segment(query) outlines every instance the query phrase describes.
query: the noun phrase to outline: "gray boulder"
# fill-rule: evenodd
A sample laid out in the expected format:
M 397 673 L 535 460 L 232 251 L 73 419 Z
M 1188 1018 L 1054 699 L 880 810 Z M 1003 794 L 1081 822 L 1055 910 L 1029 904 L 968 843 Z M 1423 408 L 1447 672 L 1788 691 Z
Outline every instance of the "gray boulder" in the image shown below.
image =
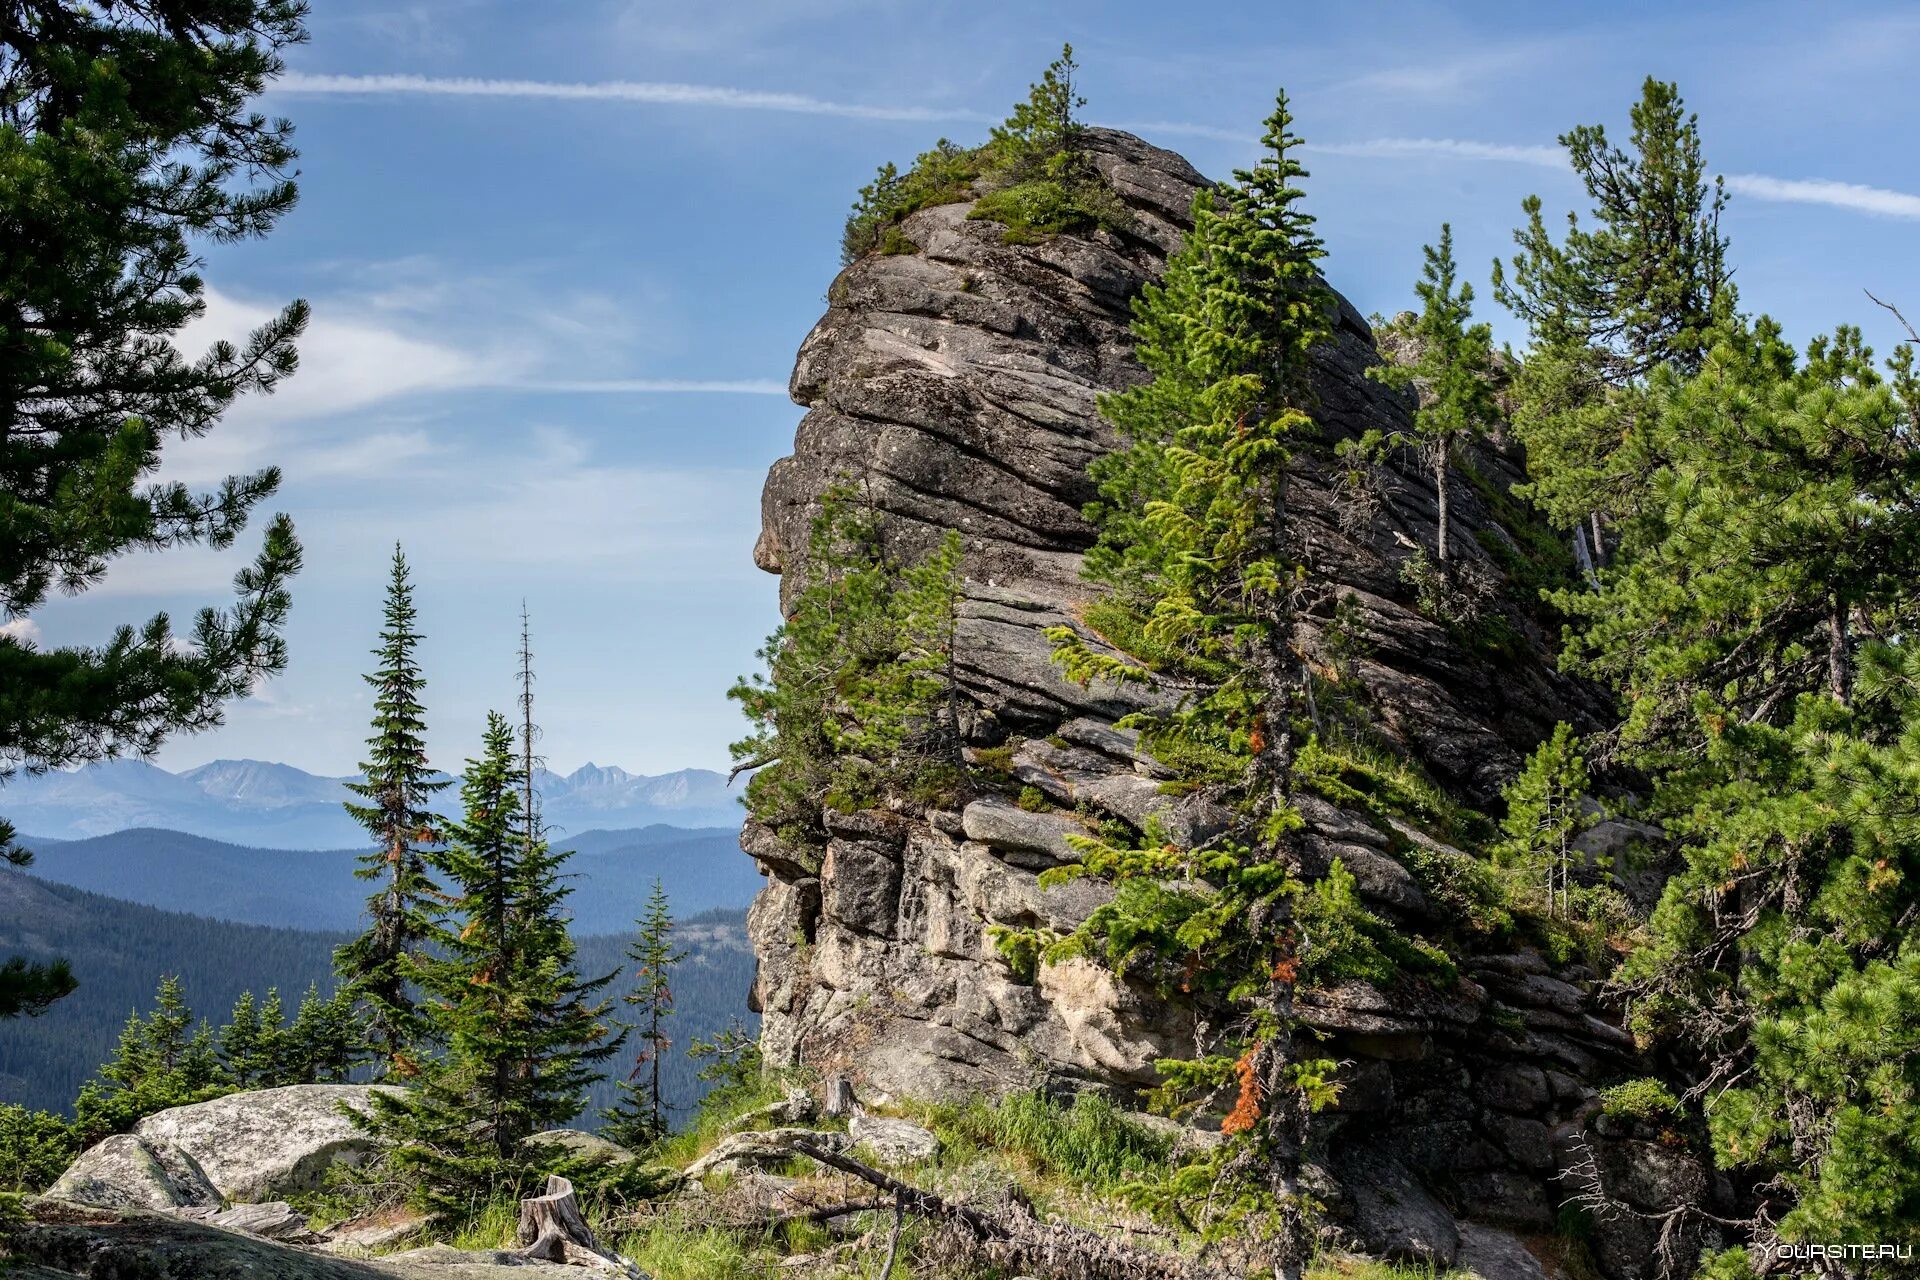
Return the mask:
M 1334 1171 L 1349 1195 L 1351 1232 L 1369 1253 L 1392 1261 L 1439 1268 L 1453 1267 L 1461 1245 L 1460 1232 L 1451 1214 L 1402 1164 L 1373 1150 L 1350 1148 L 1335 1155 Z
M 1080 856 L 1067 842 L 1068 835 L 1087 835 L 1086 826 L 1071 814 L 1055 812 L 1038 813 L 1025 810 L 1002 800 L 989 798 L 969 802 L 962 814 L 963 831 L 968 838 L 993 848 L 1015 865 L 1035 870 L 1078 861 Z
M 377 1145 L 373 1137 L 355 1125 L 342 1108 L 366 1113 L 370 1095 L 382 1085 L 301 1085 L 240 1093 L 156 1113 L 137 1124 L 135 1134 L 151 1143 L 170 1143 L 191 1154 L 219 1192 L 231 1200 L 258 1201 L 319 1188 L 328 1167 L 337 1163 L 359 1163 L 374 1151 Z
M 939 1153 L 942 1144 L 937 1136 L 923 1127 L 904 1120 L 894 1118 L 857 1115 L 849 1122 L 849 1133 L 857 1145 L 866 1147 L 885 1164 L 906 1164 L 931 1159 Z
M 631 1163 L 637 1157 L 626 1148 L 597 1135 L 574 1129 L 555 1129 L 532 1134 L 522 1142 L 522 1152 L 543 1154 L 545 1159 L 584 1163 L 595 1167 Z
M 50 1198 L 104 1208 L 170 1211 L 190 1207 L 222 1207 L 223 1196 L 194 1157 L 174 1143 L 122 1134 L 111 1136 L 80 1155 L 47 1192 Z
M 1541 1263 L 1516 1236 L 1498 1229 L 1478 1224 L 1464 1223 L 1459 1226 L 1460 1248 L 1455 1264 L 1458 1270 L 1478 1280 L 1547 1280 L 1547 1272 Z

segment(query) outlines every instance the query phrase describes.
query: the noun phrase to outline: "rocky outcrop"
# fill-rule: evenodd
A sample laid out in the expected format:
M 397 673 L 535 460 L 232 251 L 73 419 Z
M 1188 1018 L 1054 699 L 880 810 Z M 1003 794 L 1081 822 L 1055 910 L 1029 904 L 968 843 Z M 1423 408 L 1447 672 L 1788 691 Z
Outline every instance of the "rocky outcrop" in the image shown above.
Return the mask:
M 134 1134 L 150 1143 L 168 1143 L 191 1154 L 220 1193 L 231 1200 L 252 1201 L 317 1189 L 329 1165 L 359 1161 L 374 1150 L 375 1140 L 348 1117 L 343 1107 L 364 1112 L 370 1107 L 368 1096 L 378 1085 L 299 1085 L 233 1094 L 206 1102 L 160 1111 L 137 1124 Z
M 1099 395 L 1141 381 L 1128 330 L 1130 302 L 1179 242 L 1200 176 L 1182 158 L 1120 133 L 1090 130 L 1090 155 L 1130 210 L 1130 227 L 1012 247 L 961 203 L 921 210 L 903 225 L 917 253 L 867 257 L 842 271 L 797 359 L 790 392 L 807 410 L 793 449 L 767 476 L 756 562 L 796 589 L 819 496 L 842 477 L 859 477 L 904 555 L 961 532 L 965 579 L 955 641 L 963 733 L 978 761 L 1006 770 L 1007 795 L 974 797 L 957 811 L 825 814 L 826 848 L 804 857 L 750 823 L 742 841 L 769 878 L 748 919 L 760 966 L 754 990 L 767 1058 L 846 1074 L 866 1097 L 992 1092 L 1038 1084 L 1129 1094 L 1157 1082 L 1156 1059 L 1190 1053 L 1199 1012 L 1081 961 L 1036 966 L 1002 944 L 1008 930 L 1068 934 L 1108 899 L 1105 887 L 1084 880 L 1042 889 L 1040 874 L 1074 857 L 1071 840 L 1104 820 L 1158 827 L 1187 844 L 1220 830 L 1226 815 L 1163 788 L 1164 772 L 1116 722 L 1133 710 L 1172 705 L 1175 695 L 1146 686 L 1073 685 L 1051 661 L 1047 629 L 1068 626 L 1099 647 L 1083 613 L 1097 593 L 1079 571 L 1095 533 L 1079 512 L 1094 494 L 1086 467 L 1117 444 L 1096 408 Z M 1299 1013 L 1347 1066 L 1347 1088 L 1314 1167 L 1336 1212 L 1381 1252 L 1450 1266 L 1462 1246 L 1456 1217 L 1530 1232 L 1552 1224 L 1562 1133 L 1584 1125 L 1595 1081 L 1630 1068 L 1633 1043 L 1593 1005 L 1591 972 L 1524 953 L 1475 957 L 1456 983 L 1380 991 L 1358 983 L 1299 993 Z M 1308 663 L 1365 713 L 1382 741 L 1460 802 L 1485 806 L 1557 719 L 1593 724 L 1604 711 L 1589 690 L 1557 674 L 1519 571 L 1536 530 L 1503 524 L 1527 515 L 1507 491 L 1520 475 L 1516 458 L 1498 441 L 1476 449 L 1450 485 L 1453 562 L 1481 588 L 1477 628 L 1425 617 L 1402 568 L 1437 536 L 1433 478 L 1414 458 L 1395 459 L 1361 485 L 1318 453 L 1300 456 L 1289 505 L 1312 585 L 1298 640 Z M 1445 931 L 1460 911 L 1451 876 L 1472 860 L 1416 824 L 1305 796 L 1302 872 L 1313 878 L 1338 860 L 1379 915 L 1409 928 Z M 1316 355 L 1320 422 L 1332 440 L 1409 425 L 1411 402 L 1365 374 L 1379 360 L 1367 322 L 1341 300 L 1334 337 Z

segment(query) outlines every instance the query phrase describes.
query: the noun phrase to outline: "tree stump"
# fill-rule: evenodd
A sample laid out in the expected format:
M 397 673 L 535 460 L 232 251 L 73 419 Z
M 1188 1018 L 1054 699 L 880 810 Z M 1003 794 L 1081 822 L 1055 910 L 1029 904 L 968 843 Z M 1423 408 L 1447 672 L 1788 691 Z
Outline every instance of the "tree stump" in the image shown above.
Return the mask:
M 522 1247 L 519 1254 L 529 1259 L 629 1272 L 627 1264 L 602 1249 L 580 1210 L 573 1186 L 569 1180 L 558 1175 L 550 1175 L 543 1196 L 521 1200 L 517 1238 Z
M 842 1118 L 852 1114 L 858 1105 L 851 1083 L 843 1075 L 833 1074 L 825 1081 L 823 1113 L 830 1118 Z

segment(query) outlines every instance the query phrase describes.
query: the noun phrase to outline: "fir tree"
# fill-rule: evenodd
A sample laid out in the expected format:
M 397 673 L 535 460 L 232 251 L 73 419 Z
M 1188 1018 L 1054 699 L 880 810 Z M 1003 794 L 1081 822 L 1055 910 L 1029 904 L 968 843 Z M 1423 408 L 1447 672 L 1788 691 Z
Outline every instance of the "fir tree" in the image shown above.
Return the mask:
M 672 970 L 688 954 L 673 947 L 673 922 L 663 885 L 657 878 L 645 911 L 637 923 L 637 935 L 626 954 L 636 965 L 634 989 L 621 998 L 635 1019 L 625 1024 L 636 1035 L 640 1046 L 627 1079 L 620 1083 L 621 1099 L 606 1115 L 603 1133 L 612 1140 L 637 1151 L 656 1144 L 668 1131 L 667 1111 L 662 1095 L 662 1060 L 673 1044 L 664 1027 L 673 1010 Z
M 113 1059 L 100 1067 L 97 1079 L 86 1083 L 75 1103 L 76 1127 L 88 1145 L 110 1134 L 127 1131 L 142 1118 L 157 1111 L 202 1100 L 225 1091 L 214 1035 L 203 1021 L 196 1031 L 194 1018 L 178 979 L 168 974 L 158 984 L 152 1010 L 145 1016 L 133 1013 L 121 1034 Z
M 410 963 L 432 931 L 442 898 L 432 875 L 433 847 L 439 842 L 439 820 L 429 808 L 433 795 L 449 784 L 429 771 L 424 738 L 423 675 L 416 655 L 420 639 L 407 564 L 399 547 L 395 546 L 375 672 L 363 678 L 375 689 L 373 729 L 362 781 L 347 784 L 365 803 L 347 802 L 347 811 L 371 833 L 375 847 L 362 856 L 356 875 L 378 886 L 368 901 L 367 931 L 336 953 L 336 969 L 365 1012 L 365 1042 L 379 1055 L 384 1073 L 408 1077 L 417 1069 L 424 1026 L 406 980 Z
M 499 1194 L 518 1193 L 532 1174 L 516 1158 L 529 1135 L 565 1122 L 580 1112 L 598 1065 L 616 1051 L 619 1041 L 603 1020 L 608 1006 L 593 997 L 613 976 L 584 980 L 574 969 L 574 946 L 561 910 L 568 890 L 560 879 L 566 853 L 554 853 L 543 838 L 527 845 L 514 729 L 504 716 L 490 714 L 480 756 L 469 761 L 461 782 L 463 819 L 449 826 L 444 865 L 455 893 L 451 924 L 436 931 L 434 952 L 415 954 L 408 968 L 430 999 L 425 1008 L 433 1038 L 445 1051 L 425 1065 L 413 1090 L 377 1097 L 371 1125 L 396 1144 L 392 1160 L 415 1181 L 419 1202 L 441 1216 L 462 1219 Z
M 281 50 L 304 39 L 305 5 L 292 0 L 187 0 L 160 8 L 122 4 L 10 6 L 0 28 L 0 352 L 0 622 L 26 618 L 56 589 L 71 594 L 95 585 L 120 556 L 187 545 L 230 546 L 280 480 L 276 468 L 230 477 L 203 494 L 177 482 L 153 482 L 165 440 L 205 435 L 238 396 L 271 390 L 293 370 L 307 308 L 297 301 L 237 345 L 221 340 L 196 359 L 181 355 L 173 340 L 206 309 L 198 243 L 263 237 L 295 200 L 290 123 L 256 114 L 249 104 L 282 68 Z M 0 633 L 0 777 L 155 751 L 170 736 L 220 724 L 223 706 L 284 666 L 288 585 L 301 551 L 286 516 L 273 518 L 254 562 L 236 575 L 234 604 L 200 611 L 184 637 L 165 612 L 115 630 L 99 644 L 43 646 L 9 629 Z M 39 1012 L 74 988 L 68 968 L 13 959 L 0 964 L 0 1018 Z M 0 819 L 0 858 L 25 866 L 12 826 Z
M 1292 918 L 1295 735 L 1305 672 L 1294 646 L 1294 594 L 1303 569 L 1291 527 L 1287 481 L 1294 452 L 1316 437 L 1309 354 L 1329 334 L 1333 303 L 1315 265 L 1323 252 L 1296 184 L 1304 175 L 1284 93 L 1265 125 L 1266 157 L 1227 187 L 1200 193 L 1193 207 L 1194 227 L 1158 282 L 1135 303 L 1136 351 L 1153 378 L 1101 403 L 1129 446 L 1095 468 L 1102 498 L 1090 511 L 1102 530 L 1088 567 L 1140 621 L 1133 629 L 1158 663 L 1194 677 L 1201 687 L 1176 714 L 1141 718 L 1149 746 L 1237 805 L 1243 819 L 1234 837 L 1185 851 L 1150 829 L 1137 848 L 1087 839 L 1078 873 L 1116 880 L 1116 897 L 1047 958 L 1090 949 L 1140 976 L 1226 998 L 1241 1015 L 1198 1061 L 1161 1063 L 1172 1091 L 1237 1089 L 1225 1130 L 1247 1138 L 1242 1150 L 1276 1199 L 1263 1227 L 1274 1234 L 1280 1270 L 1296 1275 L 1306 1240 L 1292 1172 L 1308 1111 L 1327 1102 L 1329 1063 L 1298 1054 L 1293 1040 L 1292 987 L 1302 962 Z M 1133 660 L 1103 655 L 1065 628 L 1052 634 L 1058 658 L 1077 679 L 1138 677 Z M 1206 893 L 1182 886 L 1204 880 Z
M 352 991 L 343 989 L 323 999 L 316 985 L 309 985 L 292 1021 L 277 1038 L 276 1074 L 282 1083 L 342 1083 L 348 1080 L 355 1065 L 363 1056 L 364 1033 L 358 1023 Z
M 1571 915 L 1575 839 L 1593 822 L 1587 811 L 1589 777 L 1579 744 L 1569 725 L 1562 721 L 1536 750 L 1505 794 L 1508 811 L 1500 826 L 1504 838 L 1496 848 L 1496 855 L 1525 870 L 1543 889 L 1548 915 L 1566 919 Z
M 1457 448 L 1486 431 L 1496 419 L 1490 325 L 1471 323 L 1472 285 L 1457 281 L 1450 225 L 1443 224 L 1439 245 L 1424 248 L 1423 279 L 1414 286 L 1423 306 L 1408 335 L 1414 346 L 1413 363 L 1378 365 L 1368 373 L 1392 385 L 1414 388 L 1420 402 L 1415 417 L 1415 436 L 1434 475 L 1438 509 L 1435 557 L 1444 566 L 1448 560 L 1450 512 L 1449 470 Z
M 278 1070 L 282 1013 L 277 991 L 270 989 L 263 1008 L 251 991 L 244 992 L 233 1007 L 227 1023 L 218 1034 L 222 1076 L 236 1088 L 245 1089 L 281 1082 Z

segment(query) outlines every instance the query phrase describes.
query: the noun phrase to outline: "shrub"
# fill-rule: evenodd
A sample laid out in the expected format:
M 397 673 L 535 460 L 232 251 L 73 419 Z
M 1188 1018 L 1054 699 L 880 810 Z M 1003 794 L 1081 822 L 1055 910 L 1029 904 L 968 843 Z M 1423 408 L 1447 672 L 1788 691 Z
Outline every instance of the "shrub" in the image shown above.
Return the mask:
M 1680 1104 L 1672 1092 L 1658 1079 L 1644 1077 L 1626 1081 L 1601 1090 L 1599 1096 L 1602 1111 L 1611 1118 L 1626 1120 L 1651 1120 L 1673 1116 L 1678 1110 Z
M 59 1177 L 80 1149 L 77 1131 L 62 1116 L 9 1104 L 0 1104 L 0 1192 L 41 1192 Z

